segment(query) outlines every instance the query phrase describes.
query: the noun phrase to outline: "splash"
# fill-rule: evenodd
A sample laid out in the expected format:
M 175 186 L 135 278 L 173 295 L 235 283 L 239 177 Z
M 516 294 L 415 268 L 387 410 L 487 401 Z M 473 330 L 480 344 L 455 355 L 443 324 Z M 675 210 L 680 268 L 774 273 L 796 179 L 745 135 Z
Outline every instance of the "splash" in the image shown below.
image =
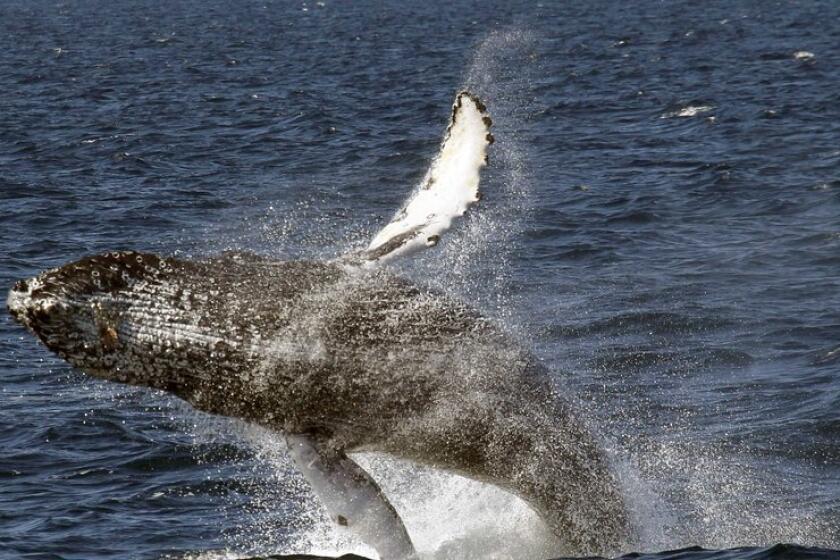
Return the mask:
M 799 473 L 783 472 L 768 480 L 767 472 L 775 469 L 774 465 L 744 461 L 743 456 L 732 456 L 731 451 L 723 446 L 694 443 L 677 440 L 639 446 L 633 453 L 633 460 L 645 478 L 658 486 L 657 511 L 671 511 L 668 518 L 660 518 L 659 533 L 648 535 L 642 546 L 647 549 L 672 548 L 689 544 L 718 549 L 744 546 L 765 546 L 769 543 L 791 542 L 836 548 L 840 543 L 829 519 L 821 519 L 815 511 L 814 504 L 797 492 Z
M 530 167 L 527 152 L 522 145 L 522 131 L 534 111 L 532 89 L 537 66 L 535 54 L 537 36 L 528 30 L 513 27 L 492 32 L 476 46 L 471 62 L 464 74 L 462 88 L 472 92 L 484 101 L 493 120 L 493 133 L 496 141 L 489 151 L 489 164 L 482 174 L 482 198 L 474 212 L 467 214 L 465 222 L 436 252 L 404 264 L 410 274 L 422 281 L 468 301 L 474 307 L 503 323 L 509 332 L 527 337 L 516 315 L 519 306 L 513 295 L 511 258 L 521 250 L 522 231 L 532 211 Z
M 462 477 L 374 453 L 353 454 L 353 458 L 377 480 L 400 514 L 421 557 L 425 560 L 459 560 L 465 558 L 500 560 L 549 557 L 556 546 L 553 536 L 534 512 L 518 498 L 497 488 Z M 238 528 L 229 548 L 238 554 L 294 553 L 333 556 L 352 553 L 371 558 L 377 558 L 375 551 L 333 522 L 289 459 L 283 442 L 276 434 L 250 426 L 243 426 L 237 435 L 256 453 L 255 474 L 263 478 L 255 498 L 249 505 L 249 517 L 245 519 L 230 516 L 230 522 Z M 280 506 L 291 502 L 295 504 L 294 512 Z M 211 436 L 218 437 L 218 425 Z
M 459 560 L 465 558 L 480 558 L 490 560 L 507 560 L 549 557 L 557 545 L 551 533 L 536 514 L 520 499 L 495 487 L 466 478 L 376 454 L 361 454 L 354 456 L 364 468 L 378 479 L 387 495 L 391 496 L 422 557 L 431 560 Z

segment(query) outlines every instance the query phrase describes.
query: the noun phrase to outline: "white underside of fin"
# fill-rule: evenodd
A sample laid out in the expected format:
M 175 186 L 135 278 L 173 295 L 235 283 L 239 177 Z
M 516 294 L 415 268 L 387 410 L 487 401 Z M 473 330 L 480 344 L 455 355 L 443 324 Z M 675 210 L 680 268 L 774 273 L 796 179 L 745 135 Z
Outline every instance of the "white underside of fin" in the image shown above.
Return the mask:
M 396 511 L 370 476 L 343 452 L 327 448 L 324 444 L 315 438 L 300 434 L 286 434 L 285 438 L 289 452 L 297 467 L 326 507 L 333 520 L 339 525 L 347 528 L 365 543 L 373 547 L 377 552 L 381 560 L 416 560 L 417 555 L 402 521 Z
M 452 119 L 446 133 L 439 153 L 433 161 L 420 186 L 390 223 L 383 228 L 360 255 L 363 265 L 370 266 L 414 253 L 425 248 L 435 246 L 443 234 L 451 228 L 454 220 L 464 214 L 470 206 L 479 200 L 480 171 L 487 163 L 487 147 L 493 140 L 489 132 L 491 122 L 482 103 L 472 93 L 460 92 L 453 106 Z

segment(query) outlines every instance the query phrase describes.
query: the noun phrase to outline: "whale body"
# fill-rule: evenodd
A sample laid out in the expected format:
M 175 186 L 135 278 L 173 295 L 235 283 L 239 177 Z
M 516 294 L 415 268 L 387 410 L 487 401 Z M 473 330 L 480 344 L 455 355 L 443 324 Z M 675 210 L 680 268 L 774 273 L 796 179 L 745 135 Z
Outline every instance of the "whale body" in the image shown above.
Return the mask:
M 585 554 L 612 550 L 627 533 L 622 503 L 614 480 L 594 440 L 565 402 L 554 394 L 545 369 L 516 342 L 463 303 L 380 270 L 360 271 L 325 262 L 275 262 L 252 255 L 231 254 L 197 263 L 135 252 L 116 252 L 80 260 L 18 284 L 9 296 L 9 311 L 64 360 L 95 377 L 168 391 L 205 412 L 239 418 L 283 433 L 315 435 L 330 448 L 345 452 L 368 451 L 381 452 L 485 481 L 514 493 L 529 502 L 568 547 Z
M 128 250 L 88 257 L 16 283 L 6 300 L 10 313 L 61 358 L 94 377 L 171 392 L 203 412 L 238 418 L 284 434 L 292 456 L 338 523 L 353 528 L 387 560 L 415 557 L 410 538 L 395 511 L 373 480 L 346 455 L 353 452 L 381 452 L 492 484 L 523 498 L 552 529 L 568 554 L 615 553 L 631 534 L 619 486 L 593 436 L 565 400 L 554 392 L 547 370 L 516 340 L 463 302 L 393 274 L 386 267 L 369 265 L 434 244 L 453 218 L 435 209 L 450 206 L 460 216 L 477 197 L 477 169 L 484 165 L 483 149 L 489 142 L 483 105 L 467 93 L 458 97 L 447 137 L 460 147 L 447 156 L 447 140 L 422 189 L 392 221 L 388 235 L 377 237 L 366 252 L 337 261 L 277 261 L 247 253 L 230 253 L 202 260 L 185 260 Z M 440 203 L 434 189 L 446 188 L 453 172 L 466 178 L 464 193 Z M 457 125 L 471 120 L 478 133 L 459 131 Z M 466 150 L 469 161 L 458 158 Z

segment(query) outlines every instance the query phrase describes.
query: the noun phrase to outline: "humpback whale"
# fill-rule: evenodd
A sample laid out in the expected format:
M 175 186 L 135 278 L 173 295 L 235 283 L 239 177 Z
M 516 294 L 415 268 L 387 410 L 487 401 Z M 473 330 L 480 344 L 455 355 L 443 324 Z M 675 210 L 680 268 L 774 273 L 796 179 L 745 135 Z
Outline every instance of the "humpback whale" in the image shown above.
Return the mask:
M 117 251 L 88 257 L 16 283 L 6 301 L 10 314 L 64 360 L 93 377 L 167 391 L 208 413 L 238 418 L 283 433 L 291 456 L 336 523 L 350 528 L 385 560 L 417 558 L 411 538 L 390 502 L 372 478 L 347 455 L 354 452 L 380 452 L 487 482 L 521 497 L 541 516 L 570 554 L 602 554 L 616 551 L 631 533 L 618 483 L 596 441 L 568 402 L 554 392 L 546 368 L 504 330 L 456 298 L 412 282 L 390 271 L 386 263 L 434 245 L 479 198 L 479 173 L 487 163 L 486 149 L 493 140 L 486 108 L 471 92 L 458 93 L 441 148 L 416 192 L 365 249 L 331 261 L 276 261 L 251 253 L 225 253 L 211 258 L 188 260 L 134 251 Z

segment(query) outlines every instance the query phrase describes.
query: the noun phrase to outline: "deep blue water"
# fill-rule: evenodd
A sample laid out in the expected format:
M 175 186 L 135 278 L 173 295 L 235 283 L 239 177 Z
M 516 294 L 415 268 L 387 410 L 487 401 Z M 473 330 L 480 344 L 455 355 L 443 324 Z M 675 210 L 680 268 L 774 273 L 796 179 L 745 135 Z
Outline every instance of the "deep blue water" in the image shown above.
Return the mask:
M 476 213 L 436 250 L 417 259 L 405 273 L 469 300 L 532 344 L 556 375 L 557 385 L 582 407 L 628 479 L 627 499 L 644 531 L 634 549 L 650 551 L 702 546 L 667 558 L 760 558 L 831 557 L 840 546 L 840 4 L 836 2 L 422 2 L 150 1 L 6 0 L 0 8 L 0 286 L 91 253 L 124 247 L 195 256 L 237 247 L 283 258 L 330 256 L 364 244 L 419 181 L 438 144 L 455 91 L 467 86 L 483 97 L 494 117 L 497 142 L 483 180 L 484 200 Z M 7 317 L 0 322 L 0 558 L 182 558 L 193 552 L 227 550 L 233 555 L 266 555 L 298 550 L 320 530 L 316 507 L 266 433 L 195 413 L 165 395 L 96 382 L 70 370 Z M 414 523 L 430 542 L 443 522 L 456 541 L 465 518 L 425 501 Z M 509 526 L 505 511 L 489 512 L 482 539 Z M 453 503 L 485 500 L 465 490 Z

